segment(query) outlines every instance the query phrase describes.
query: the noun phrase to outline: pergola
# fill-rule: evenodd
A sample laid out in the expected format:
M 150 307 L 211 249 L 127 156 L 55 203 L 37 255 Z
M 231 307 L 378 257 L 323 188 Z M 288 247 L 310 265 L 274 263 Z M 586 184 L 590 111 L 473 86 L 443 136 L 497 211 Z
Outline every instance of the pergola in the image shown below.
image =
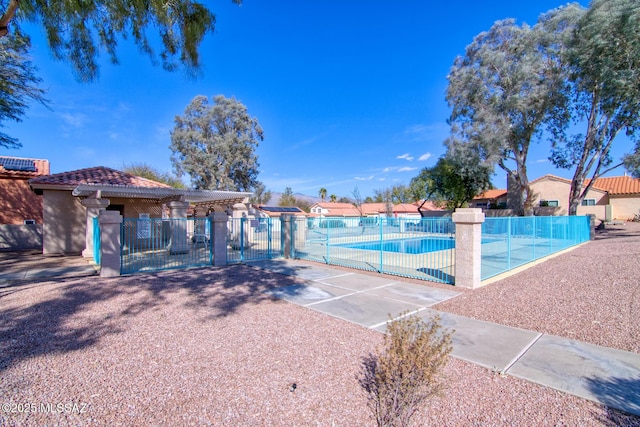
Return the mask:
M 119 185 L 103 184 L 80 184 L 71 192 L 74 197 L 98 199 L 113 197 L 116 198 L 133 198 L 166 203 L 174 201 L 192 203 L 199 207 L 205 207 L 210 210 L 218 212 L 225 211 L 237 203 L 241 203 L 253 193 L 211 190 L 200 190 L 154 187 L 140 187 Z
M 187 209 L 190 204 L 194 204 L 198 207 L 206 208 L 208 212 L 224 212 L 231 213 L 235 204 L 241 203 L 253 193 L 210 190 L 179 189 L 167 187 L 146 187 L 125 185 L 103 184 L 79 184 L 72 191 L 72 195 L 82 199 L 82 203 L 86 209 L 85 249 L 83 251 L 83 257 L 93 257 L 93 218 L 99 216 L 101 210 L 105 209 L 109 204 L 109 198 L 122 198 L 137 199 L 167 204 L 171 212 L 171 218 L 186 218 Z M 186 251 L 186 233 L 172 246 L 172 252 Z M 179 227 L 186 227 L 182 223 Z

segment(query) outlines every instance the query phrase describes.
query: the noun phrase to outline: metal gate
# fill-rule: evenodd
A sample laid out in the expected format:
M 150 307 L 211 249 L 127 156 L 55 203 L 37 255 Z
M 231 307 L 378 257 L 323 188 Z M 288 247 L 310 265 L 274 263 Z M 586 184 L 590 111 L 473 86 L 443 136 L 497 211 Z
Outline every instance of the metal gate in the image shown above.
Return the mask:
M 159 270 L 211 265 L 213 256 L 212 245 L 211 220 L 207 218 L 168 219 L 150 218 L 124 218 L 121 228 L 121 273 L 126 274 Z
M 282 222 L 280 218 L 230 218 L 228 223 L 227 248 L 227 263 L 240 263 L 245 261 L 277 258 L 283 256 L 284 244 L 284 237 L 282 231 Z

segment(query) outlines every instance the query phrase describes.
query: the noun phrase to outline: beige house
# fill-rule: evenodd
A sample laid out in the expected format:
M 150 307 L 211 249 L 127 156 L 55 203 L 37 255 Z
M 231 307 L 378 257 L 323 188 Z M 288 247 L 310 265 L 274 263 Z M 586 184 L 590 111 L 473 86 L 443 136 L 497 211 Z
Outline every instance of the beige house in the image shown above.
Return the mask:
M 469 204 L 471 208 L 495 209 L 496 208 L 500 209 L 502 208 L 506 208 L 507 204 L 507 190 L 503 189 L 491 189 L 487 190 L 474 198 Z
M 43 254 L 62 254 L 92 256 L 93 220 L 101 210 L 116 210 L 125 218 L 185 218 L 189 206 L 194 203 L 202 210 L 232 211 L 235 204 L 242 202 L 251 193 L 187 190 L 175 189 L 165 184 L 105 167 L 95 167 L 33 178 L 28 182 L 35 193 L 43 196 Z
M 581 215 L 594 214 L 597 219 L 609 221 L 614 220 L 631 220 L 640 210 L 640 179 L 627 176 L 597 178 L 578 209 L 577 214 Z M 554 175 L 545 175 L 529 183 L 537 197 L 536 202 L 539 207 L 556 207 L 555 215 L 564 215 L 568 214 L 569 196 L 571 181 Z

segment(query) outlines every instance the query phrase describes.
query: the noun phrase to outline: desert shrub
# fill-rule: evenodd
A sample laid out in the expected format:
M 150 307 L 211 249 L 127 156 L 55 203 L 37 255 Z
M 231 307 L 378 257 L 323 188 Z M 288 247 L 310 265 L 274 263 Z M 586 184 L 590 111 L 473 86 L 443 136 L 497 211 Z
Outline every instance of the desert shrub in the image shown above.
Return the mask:
M 359 383 L 366 393 L 367 403 L 373 414 L 378 426 L 392 427 L 409 426 L 411 419 L 427 400 L 438 394 L 443 388 L 441 372 L 447 362 L 451 348 L 451 335 L 453 331 L 445 330 L 440 323 L 440 317 L 436 315 L 427 322 L 415 315 L 404 315 L 388 324 L 383 344 L 377 350 L 362 359 L 361 370 L 358 376 Z

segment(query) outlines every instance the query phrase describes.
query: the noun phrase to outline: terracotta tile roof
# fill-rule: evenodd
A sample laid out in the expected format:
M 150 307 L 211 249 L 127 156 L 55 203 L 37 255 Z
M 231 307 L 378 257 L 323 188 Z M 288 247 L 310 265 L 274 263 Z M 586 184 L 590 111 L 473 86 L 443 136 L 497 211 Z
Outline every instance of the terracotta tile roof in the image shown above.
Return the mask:
M 371 214 L 386 213 L 387 209 L 387 207 L 386 203 L 363 203 L 361 206 L 364 215 Z
M 314 213 L 310 214 L 310 216 L 335 216 L 356 217 L 361 216 L 360 212 L 355 206 L 350 203 L 330 202 L 320 202 L 313 205 L 312 208 L 317 207 L 328 210 L 328 213 L 324 214 Z
M 606 191 L 611 195 L 640 194 L 640 178 L 634 178 L 630 176 L 618 176 L 614 177 L 605 177 L 596 179 L 593 186 Z
M 398 204 L 393 206 L 393 212 L 396 213 L 419 213 L 418 208 L 418 206 L 414 204 L 407 204 L 401 203 L 403 204 Z
M 421 202 L 416 202 L 416 206 L 419 212 L 420 211 L 442 211 L 443 209 L 431 201 L 424 201 L 424 205 L 422 200 Z
M 49 161 L 45 159 L 22 158 L 16 157 L 0 156 L 0 176 L 7 177 L 26 178 L 35 177 L 43 175 L 48 175 L 50 172 L 50 168 Z M 30 166 L 26 168 L 23 166 Z
M 82 184 L 103 184 L 133 187 L 160 188 L 170 188 L 169 185 L 137 176 L 128 173 L 105 167 L 99 166 L 97 167 L 89 168 L 55 174 L 34 178 L 30 180 L 31 186 L 36 188 L 40 186 L 50 186 L 73 187 Z
M 497 199 L 499 198 L 507 195 L 507 190 L 505 189 L 490 189 L 473 198 L 476 199 Z

